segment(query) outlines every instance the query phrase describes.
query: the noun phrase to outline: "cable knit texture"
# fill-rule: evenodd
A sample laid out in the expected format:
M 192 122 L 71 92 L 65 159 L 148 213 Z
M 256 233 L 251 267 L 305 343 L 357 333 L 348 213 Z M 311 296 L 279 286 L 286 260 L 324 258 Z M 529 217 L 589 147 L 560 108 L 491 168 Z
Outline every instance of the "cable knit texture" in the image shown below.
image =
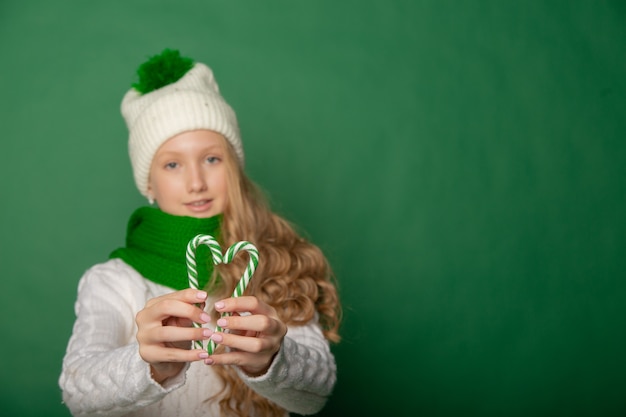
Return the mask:
M 59 382 L 65 402 L 74 416 L 180 416 L 220 416 L 217 403 L 204 401 L 219 390 L 220 382 L 211 367 L 199 362 L 190 363 L 177 377 L 169 379 L 162 387 L 151 378 L 148 365 L 140 358 L 135 337 L 137 330 L 134 319 L 137 312 L 142 309 L 148 299 L 169 293 L 171 289 L 147 280 L 119 258 L 91 267 L 80 280 L 75 310 L 77 317 L 67 349 Z M 252 389 L 291 412 L 302 414 L 314 414 L 322 408 L 335 383 L 336 369 L 334 358 L 318 324 L 313 321 L 305 326 L 290 327 L 279 352 L 265 375 L 250 378 L 238 369 L 240 377 Z M 206 303 L 211 307 L 213 299 Z

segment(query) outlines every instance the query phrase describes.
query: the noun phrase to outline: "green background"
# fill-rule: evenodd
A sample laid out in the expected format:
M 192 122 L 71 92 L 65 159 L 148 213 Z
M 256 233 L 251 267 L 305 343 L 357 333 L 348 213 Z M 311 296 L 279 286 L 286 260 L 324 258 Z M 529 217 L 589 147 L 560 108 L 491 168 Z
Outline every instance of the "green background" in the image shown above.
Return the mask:
M 127 218 L 143 202 L 133 184 L 119 104 L 141 61 L 169 46 L 212 66 L 224 95 L 238 113 L 245 145 L 248 174 L 268 192 L 276 210 L 300 226 L 327 254 L 338 276 L 345 314 L 342 343 L 333 347 L 339 364 L 338 385 L 322 415 L 528 416 L 581 415 L 624 416 L 626 412 L 626 7 L 624 0 L 518 1 L 485 0 L 379 1 L 130 0 L 126 1 L 2 0 L 0 7 L 0 156 L 0 262 L 3 286 L 0 296 L 2 324 L 0 410 L 10 416 L 67 416 L 57 384 L 64 349 L 71 330 L 77 281 L 85 270 L 122 244 Z

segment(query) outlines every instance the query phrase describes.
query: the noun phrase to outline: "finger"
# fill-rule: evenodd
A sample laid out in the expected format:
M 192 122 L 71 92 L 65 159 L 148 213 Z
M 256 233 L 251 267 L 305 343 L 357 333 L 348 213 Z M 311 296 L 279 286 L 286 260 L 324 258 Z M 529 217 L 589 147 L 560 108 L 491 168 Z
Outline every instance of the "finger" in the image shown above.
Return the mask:
M 191 304 L 201 303 L 206 301 L 208 295 L 206 291 L 197 290 L 189 288 L 189 289 L 182 290 L 166 294 L 152 299 L 147 302 L 146 307 L 150 307 L 151 305 L 159 302 L 165 300 L 172 299 Z
M 217 311 L 222 313 L 227 312 L 233 313 L 234 312 L 249 312 L 253 314 L 260 314 L 272 316 L 276 315 L 275 311 L 272 307 L 253 296 L 243 296 L 239 297 L 233 297 L 217 301 L 214 306 Z
M 266 334 L 280 334 L 280 327 L 278 321 L 265 315 L 255 314 L 257 315 L 241 316 L 226 316 L 217 320 L 217 325 L 224 329 L 256 332 Z
M 194 322 L 205 323 L 210 322 L 210 316 L 198 307 L 181 300 L 173 298 L 164 298 L 154 303 L 149 307 L 145 308 L 138 313 L 136 317 L 136 321 L 138 325 L 152 323 L 155 325 L 163 323 L 162 321 L 171 317 L 185 318 Z
M 153 346 L 142 348 L 140 347 L 139 353 L 143 360 L 149 363 L 178 362 L 191 362 L 206 359 L 209 355 L 206 351 L 199 349 L 190 350 L 159 346 L 153 345 Z
M 167 326 L 165 327 L 157 327 L 149 331 L 138 334 L 137 338 L 140 344 L 146 344 L 150 345 L 168 343 L 198 340 L 208 340 L 213 333 L 213 330 L 206 328 L 180 327 Z
M 233 365 L 238 366 L 246 373 L 251 376 L 258 376 L 266 373 L 270 366 L 276 353 L 269 352 L 265 354 L 248 353 L 241 351 L 233 351 L 229 352 L 212 355 L 204 360 L 205 365 Z
M 231 351 L 212 355 L 203 362 L 208 365 L 229 365 L 244 366 L 248 366 L 253 363 L 257 362 L 257 355 L 249 353 L 242 351 Z
M 214 341 L 214 342 L 236 350 L 252 353 L 273 352 L 278 350 L 274 348 L 274 344 L 271 338 L 259 337 L 251 337 L 228 333 L 216 332 L 209 338 Z

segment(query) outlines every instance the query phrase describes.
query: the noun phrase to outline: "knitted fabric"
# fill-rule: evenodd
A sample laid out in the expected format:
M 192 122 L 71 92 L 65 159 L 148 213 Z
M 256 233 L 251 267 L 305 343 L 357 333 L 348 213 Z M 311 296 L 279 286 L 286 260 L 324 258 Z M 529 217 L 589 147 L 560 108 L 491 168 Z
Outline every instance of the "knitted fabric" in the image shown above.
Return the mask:
M 219 240 L 219 231 L 221 220 L 221 215 L 204 219 L 182 216 L 175 216 L 165 213 L 159 209 L 150 207 L 143 207 L 138 209 L 131 215 L 128 225 L 125 247 L 117 249 L 110 254 L 109 258 L 120 258 L 140 273 L 144 277 L 154 282 L 178 290 L 189 288 L 186 263 L 186 250 L 188 242 L 199 234 L 209 234 Z M 213 270 L 209 249 L 203 245 L 197 249 L 196 255 L 198 274 L 199 288 L 205 287 Z
M 113 259 L 89 269 L 80 280 L 76 305 L 77 316 L 63 362 L 62 374 L 59 381 L 63 394 L 63 399 L 74 417 L 101 416 L 149 417 L 202 417 L 221 416 L 218 401 L 206 400 L 218 392 L 222 384 L 215 372 L 215 366 L 206 366 L 202 361 L 190 362 L 180 374 L 169 379 L 161 386 L 151 378 L 148 364 L 140 357 L 136 335 L 135 316 L 148 300 L 171 293 L 170 289 L 146 280 L 120 259 Z M 284 340 L 267 373 L 257 377 L 249 377 L 235 367 L 242 381 L 255 391 L 289 411 L 301 415 L 318 414 L 330 394 L 336 379 L 336 363 L 316 319 L 304 325 L 290 325 Z M 210 306 L 217 300 L 211 297 L 206 302 Z M 262 416 L 258 413 L 250 412 L 249 417 Z
M 152 160 L 159 147 L 167 140 L 183 132 L 202 129 L 214 131 L 223 135 L 232 146 L 242 167 L 244 162 L 244 155 L 236 114 L 220 94 L 219 88 L 211 69 L 203 63 L 197 63 L 177 81 L 144 94 L 132 87 L 123 97 L 121 108 L 129 133 L 129 153 L 135 182 L 141 194 L 148 197 L 148 180 Z M 155 66 L 151 71 L 160 71 L 163 67 Z M 172 54 L 166 55 L 164 50 L 164 60 Z

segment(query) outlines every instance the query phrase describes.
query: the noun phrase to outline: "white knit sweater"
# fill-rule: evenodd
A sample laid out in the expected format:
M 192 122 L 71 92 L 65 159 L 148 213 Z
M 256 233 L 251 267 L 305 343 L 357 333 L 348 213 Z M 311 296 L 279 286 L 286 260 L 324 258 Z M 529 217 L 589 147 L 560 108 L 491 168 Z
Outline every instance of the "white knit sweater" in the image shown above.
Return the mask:
M 220 382 L 212 368 L 201 361 L 188 364 L 178 377 L 168 379 L 163 387 L 151 378 L 148 364 L 139 357 L 136 335 L 135 314 L 143 308 L 147 300 L 173 291 L 144 278 L 120 259 L 113 259 L 90 268 L 80 280 L 75 310 L 77 318 L 68 345 L 59 382 L 65 402 L 74 416 L 180 416 L 219 416 L 219 408 L 215 401 L 209 403 L 204 401 L 218 390 Z M 265 375 L 251 378 L 238 370 L 239 377 L 255 391 L 289 411 L 301 414 L 314 414 L 322 408 L 334 385 L 336 376 L 336 364 L 317 322 L 312 322 L 305 326 L 290 327 L 279 352 Z

